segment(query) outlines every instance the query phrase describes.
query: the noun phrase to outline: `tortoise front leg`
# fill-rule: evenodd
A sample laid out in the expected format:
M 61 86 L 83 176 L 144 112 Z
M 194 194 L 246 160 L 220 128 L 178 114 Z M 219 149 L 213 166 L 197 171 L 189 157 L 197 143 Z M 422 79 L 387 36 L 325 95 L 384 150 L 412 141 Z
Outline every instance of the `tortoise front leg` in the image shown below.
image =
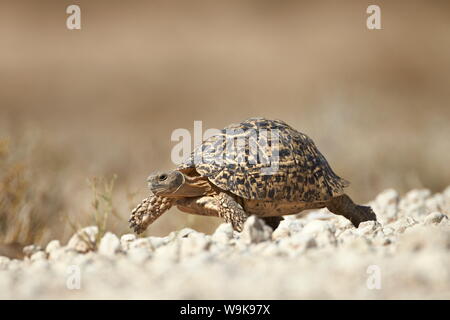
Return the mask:
M 231 223 L 234 230 L 238 231 L 242 231 L 244 223 L 249 216 L 243 209 L 241 205 L 235 201 L 233 197 L 226 193 L 223 192 L 216 196 L 219 204 L 219 216 L 224 219 L 226 223 Z
M 151 223 L 152 223 L 158 218 L 165 212 L 171 208 L 172 204 L 172 200 L 168 198 L 152 195 L 149 197 L 144 199 L 137 207 L 132 210 L 131 215 L 129 220 L 131 228 L 138 234 L 144 232 Z

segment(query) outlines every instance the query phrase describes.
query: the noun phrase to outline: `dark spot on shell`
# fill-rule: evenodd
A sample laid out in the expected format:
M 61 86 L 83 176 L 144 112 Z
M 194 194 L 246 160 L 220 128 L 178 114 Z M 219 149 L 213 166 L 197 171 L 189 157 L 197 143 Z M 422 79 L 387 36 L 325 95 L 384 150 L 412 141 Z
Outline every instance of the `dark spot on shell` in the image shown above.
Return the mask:
M 245 122 L 240 125 L 245 129 L 252 129 L 253 127 L 253 125 L 249 123 L 245 123 Z
M 267 120 L 261 120 L 257 121 L 257 126 L 260 127 L 258 126 L 268 127 L 269 124 Z
M 289 149 L 283 149 L 279 150 L 279 156 L 282 157 L 286 157 L 290 155 L 291 154 Z
M 277 182 L 280 182 L 282 180 L 282 176 L 281 175 L 277 175 L 275 178 L 276 183 Z

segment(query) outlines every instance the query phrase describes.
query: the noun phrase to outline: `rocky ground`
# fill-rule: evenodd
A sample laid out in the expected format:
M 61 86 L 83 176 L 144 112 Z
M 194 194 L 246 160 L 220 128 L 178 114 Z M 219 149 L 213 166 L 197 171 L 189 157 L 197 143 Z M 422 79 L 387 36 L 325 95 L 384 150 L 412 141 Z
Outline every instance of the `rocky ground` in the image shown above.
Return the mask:
M 450 299 L 450 186 L 444 192 L 432 195 L 428 190 L 412 190 L 402 198 L 393 190 L 385 190 L 371 204 L 380 222 L 366 222 L 355 228 L 344 218 L 332 215 L 325 209 L 314 211 L 306 217 L 287 217 L 274 232 L 256 217 L 249 218 L 242 233 L 233 232 L 230 225 L 222 224 L 211 236 L 188 229 L 184 229 L 162 237 L 137 238 L 130 233 L 119 237 L 111 233 L 106 233 L 94 251 L 97 227 L 89 227 L 79 231 L 64 247 L 57 241 L 51 241 L 44 250 L 33 245 L 24 249 L 27 256 L 24 260 L 12 260 L 0 256 L 0 298 L 7 299 L 23 298 L 28 299 L 56 298 L 61 299 L 89 298 L 108 299 L 112 298 L 127 299 L 329 299 L 401 298 Z

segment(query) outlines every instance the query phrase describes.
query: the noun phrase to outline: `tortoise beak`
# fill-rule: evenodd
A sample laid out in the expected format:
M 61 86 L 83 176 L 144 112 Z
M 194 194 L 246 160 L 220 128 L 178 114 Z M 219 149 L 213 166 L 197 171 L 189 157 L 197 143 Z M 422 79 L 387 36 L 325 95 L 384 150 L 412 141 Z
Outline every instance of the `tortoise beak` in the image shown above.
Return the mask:
M 160 192 L 167 189 L 167 186 L 160 184 L 154 176 L 149 176 L 147 179 L 147 184 L 149 189 L 156 195 Z
M 154 195 L 157 195 L 167 189 L 167 187 L 163 186 L 158 186 L 154 184 L 149 182 L 148 185 L 149 188 Z

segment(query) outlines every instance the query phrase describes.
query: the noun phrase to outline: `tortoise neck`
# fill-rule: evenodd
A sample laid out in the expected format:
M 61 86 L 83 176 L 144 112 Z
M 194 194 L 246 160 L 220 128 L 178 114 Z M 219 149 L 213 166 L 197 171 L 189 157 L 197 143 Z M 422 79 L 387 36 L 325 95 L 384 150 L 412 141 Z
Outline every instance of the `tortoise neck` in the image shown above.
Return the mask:
M 211 190 L 210 184 L 206 178 L 200 176 L 196 176 L 192 177 L 185 175 L 183 175 L 184 181 L 176 190 L 169 195 L 169 197 L 196 197 L 204 195 Z

